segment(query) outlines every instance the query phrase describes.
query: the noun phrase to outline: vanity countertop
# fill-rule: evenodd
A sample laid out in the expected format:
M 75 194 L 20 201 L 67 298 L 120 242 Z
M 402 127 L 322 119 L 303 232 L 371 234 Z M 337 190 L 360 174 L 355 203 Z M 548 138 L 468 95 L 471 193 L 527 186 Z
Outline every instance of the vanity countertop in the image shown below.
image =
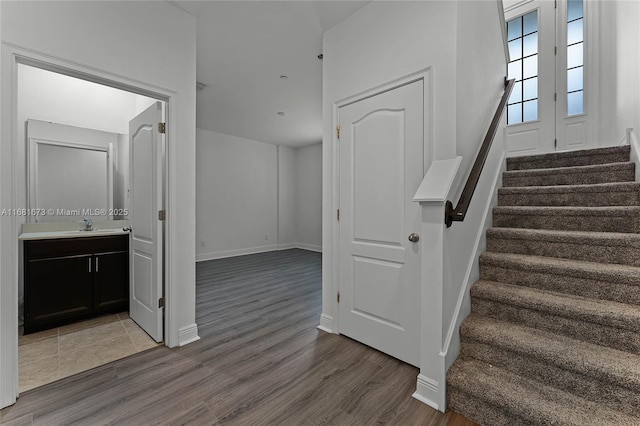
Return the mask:
M 49 239 L 72 238 L 81 238 L 90 237 L 129 234 L 122 229 L 128 226 L 128 221 L 119 221 L 97 222 L 93 226 L 94 230 L 90 231 L 81 231 L 82 223 L 71 222 L 61 223 L 23 224 L 22 232 L 19 236 L 19 240 L 36 240 Z

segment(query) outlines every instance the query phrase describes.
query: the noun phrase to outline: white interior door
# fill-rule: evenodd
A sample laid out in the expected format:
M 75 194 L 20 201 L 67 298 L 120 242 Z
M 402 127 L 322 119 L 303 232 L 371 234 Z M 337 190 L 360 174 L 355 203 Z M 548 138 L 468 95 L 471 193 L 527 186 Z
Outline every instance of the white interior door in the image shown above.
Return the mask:
M 129 122 L 130 178 L 130 206 L 129 219 L 131 228 L 130 241 L 130 317 L 154 339 L 158 342 L 163 341 L 163 310 L 160 306 L 160 299 L 163 295 L 162 264 L 162 231 L 158 213 L 162 208 L 162 139 L 157 126 L 162 120 L 162 104 L 158 101 Z
M 419 339 L 420 261 L 419 244 L 410 242 L 407 237 L 420 229 L 420 207 L 412 199 L 423 177 L 423 81 L 416 81 L 339 108 L 340 136 L 340 289 L 341 295 L 339 328 L 341 333 L 413 365 L 419 365 Z
M 556 89 L 556 68 L 555 64 L 556 14 L 553 0 L 535 0 L 505 11 L 505 18 L 507 22 L 507 40 L 510 56 L 507 75 L 509 79 L 514 78 L 516 83 L 507 104 L 507 151 L 510 156 L 538 154 L 555 151 L 556 141 L 555 129 L 556 111 L 555 95 Z

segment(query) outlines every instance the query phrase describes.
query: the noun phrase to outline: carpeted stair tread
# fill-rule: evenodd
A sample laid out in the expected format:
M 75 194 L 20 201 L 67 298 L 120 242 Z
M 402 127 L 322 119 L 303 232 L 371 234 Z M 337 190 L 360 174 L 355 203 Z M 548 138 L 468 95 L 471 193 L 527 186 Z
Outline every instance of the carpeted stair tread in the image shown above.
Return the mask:
M 471 297 L 476 298 L 497 301 L 504 304 L 512 305 L 526 309 L 541 311 L 558 316 L 624 329 L 636 332 L 640 339 L 640 308 L 634 305 L 584 297 L 497 282 L 480 280 L 471 287 Z
M 495 227 L 487 229 L 487 251 L 553 257 L 599 262 L 604 262 L 640 266 L 640 234 L 630 233 L 547 230 L 543 229 Z
M 508 187 L 537 186 L 562 185 L 572 185 L 593 184 L 617 182 L 633 182 L 635 179 L 635 164 L 632 162 L 621 162 L 619 163 L 613 163 L 597 165 L 562 167 L 546 169 L 538 169 L 507 171 L 503 173 L 503 186 Z
M 630 145 L 583 150 L 559 152 L 527 156 L 513 157 L 507 159 L 507 170 L 514 170 L 535 169 L 602 164 L 629 161 L 630 155 Z
M 544 186 L 503 187 L 498 189 L 498 205 L 503 206 L 533 205 L 558 206 L 609 206 L 640 205 L 640 183 L 632 182 L 613 182 L 588 185 L 566 185 Z
M 468 339 L 483 343 L 490 344 L 495 350 L 508 351 L 525 355 L 530 358 L 534 358 L 546 364 L 551 365 L 602 381 L 607 383 L 611 383 L 635 392 L 640 392 L 640 356 L 611 348 L 574 339 L 548 332 L 494 319 L 471 314 L 463 323 L 461 327 L 461 335 Z
M 450 406 L 453 410 L 476 420 L 487 426 L 497 426 L 523 424 L 517 420 L 523 419 L 525 424 L 546 425 L 589 426 L 617 425 L 624 426 L 638 426 L 640 419 L 573 395 L 567 392 L 540 383 L 534 380 L 514 374 L 481 361 L 466 357 L 460 357 L 451 367 L 447 376 L 448 387 L 455 391 L 455 396 L 450 398 Z M 478 418 L 479 411 L 466 410 L 465 399 L 459 401 L 458 396 L 467 396 L 487 403 L 483 418 Z M 495 416 L 489 411 L 495 406 Z
M 612 282 L 620 281 L 627 285 L 634 286 L 640 286 L 640 268 L 626 265 L 610 264 L 584 261 L 580 261 L 546 257 L 507 253 L 484 252 L 480 257 L 480 264 L 497 266 L 509 268 L 516 268 L 528 271 L 543 271 L 555 274 L 587 278 Z
M 538 290 L 547 295 L 544 299 L 537 298 L 531 303 L 517 296 L 524 297 L 526 293 L 520 291 L 534 288 L 497 282 L 480 280 L 471 288 L 471 311 L 475 314 L 543 330 L 640 355 L 640 330 L 628 326 L 637 322 L 635 318 L 629 319 L 628 312 L 633 310 L 628 303 L 622 302 L 607 306 L 601 305 L 584 310 L 572 305 L 565 309 L 568 302 L 554 298 L 569 295 L 548 290 Z M 576 295 L 577 299 L 570 299 L 575 303 L 579 303 L 585 297 Z M 600 299 L 587 298 L 591 303 L 600 301 Z M 507 287 L 511 291 L 503 291 Z M 616 325 L 627 324 L 622 327 Z
M 612 232 L 635 233 L 640 232 L 640 206 L 577 207 L 557 206 L 500 206 L 493 209 L 494 227 L 531 228 L 538 229 L 575 230 L 579 231 L 588 230 L 599 232 Z

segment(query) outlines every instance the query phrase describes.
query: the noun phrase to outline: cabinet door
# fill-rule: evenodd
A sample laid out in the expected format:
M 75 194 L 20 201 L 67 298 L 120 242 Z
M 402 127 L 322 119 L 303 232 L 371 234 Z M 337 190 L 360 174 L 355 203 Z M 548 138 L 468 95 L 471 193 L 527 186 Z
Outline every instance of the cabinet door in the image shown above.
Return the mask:
M 56 321 L 80 316 L 90 313 L 92 309 L 93 292 L 92 285 L 92 258 L 89 254 L 84 256 L 62 257 L 61 258 L 29 260 L 27 264 L 25 294 L 25 332 L 31 327 L 43 325 Z
M 129 294 L 129 257 L 127 252 L 117 252 L 119 253 L 95 254 L 94 291 L 94 310 L 97 312 L 103 312 L 110 311 L 112 312 L 128 310 Z

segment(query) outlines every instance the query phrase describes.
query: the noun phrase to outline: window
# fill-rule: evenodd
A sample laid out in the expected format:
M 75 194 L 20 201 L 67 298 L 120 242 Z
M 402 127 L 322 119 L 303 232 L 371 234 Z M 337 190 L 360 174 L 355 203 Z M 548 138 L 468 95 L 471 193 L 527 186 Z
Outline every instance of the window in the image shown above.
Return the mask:
M 567 115 L 583 114 L 584 110 L 584 62 L 583 58 L 584 46 L 584 29 L 583 0 L 568 0 L 567 17 Z
M 508 101 L 507 112 L 507 124 L 513 124 L 538 120 L 538 32 L 537 11 L 533 11 L 525 15 L 513 19 L 507 22 L 507 40 L 511 60 L 508 65 L 508 78 L 516 80 L 512 93 Z

